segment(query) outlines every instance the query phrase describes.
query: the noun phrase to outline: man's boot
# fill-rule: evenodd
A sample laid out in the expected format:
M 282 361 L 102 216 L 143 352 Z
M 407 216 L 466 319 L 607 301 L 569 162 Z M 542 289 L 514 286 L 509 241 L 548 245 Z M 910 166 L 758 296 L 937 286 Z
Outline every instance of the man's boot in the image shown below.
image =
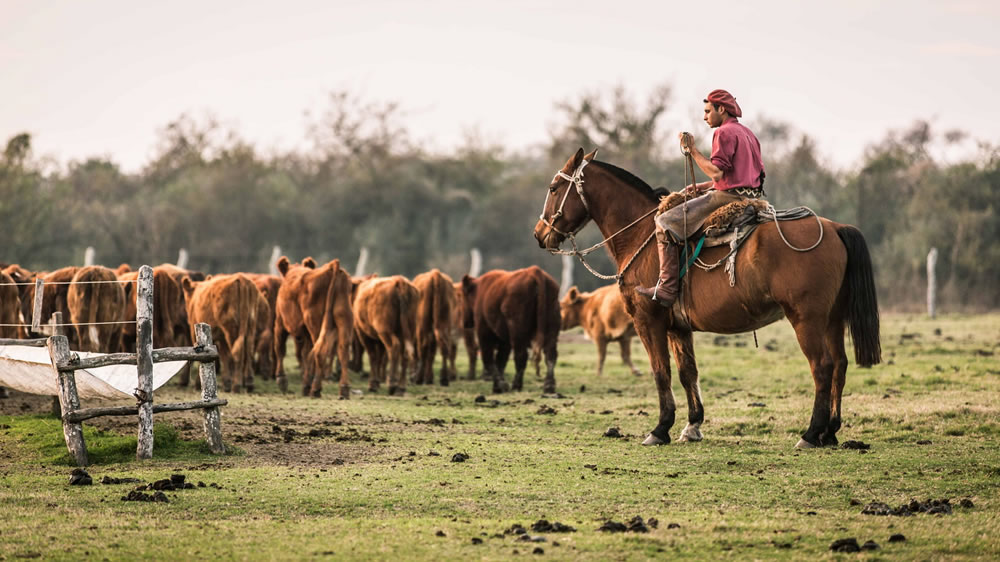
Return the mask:
M 679 257 L 678 246 L 666 240 L 658 234 L 657 239 L 657 244 L 660 266 L 659 278 L 657 284 L 650 288 L 636 287 L 635 291 L 640 295 L 650 298 L 666 308 L 671 308 L 678 296 L 679 284 Z

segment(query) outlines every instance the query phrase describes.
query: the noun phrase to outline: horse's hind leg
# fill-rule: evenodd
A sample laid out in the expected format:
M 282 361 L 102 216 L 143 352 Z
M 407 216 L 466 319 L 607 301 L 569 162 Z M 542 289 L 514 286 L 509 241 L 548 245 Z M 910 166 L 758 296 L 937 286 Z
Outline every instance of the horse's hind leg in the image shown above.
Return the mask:
M 812 448 L 823 445 L 822 437 L 831 423 L 831 401 L 834 376 L 834 364 L 826 346 L 827 338 L 825 322 L 815 320 L 799 319 L 792 322 L 801 349 L 809 362 L 812 375 L 814 380 L 815 394 L 813 410 L 809 427 L 797 444 L 796 448 Z
M 841 428 L 841 405 L 846 378 L 846 373 L 848 360 L 844 343 L 844 323 L 840 320 L 831 322 L 827 332 L 827 347 L 832 364 L 833 379 L 831 383 L 831 417 L 826 431 L 821 437 L 821 444 L 826 445 L 836 445 L 838 441 L 835 433 Z
M 704 410 L 698 377 L 698 372 L 693 347 L 693 337 L 691 332 L 668 332 L 668 342 L 678 368 L 678 376 L 685 390 L 688 406 L 688 422 L 677 441 L 699 441 L 703 439 L 700 427 L 704 419 Z

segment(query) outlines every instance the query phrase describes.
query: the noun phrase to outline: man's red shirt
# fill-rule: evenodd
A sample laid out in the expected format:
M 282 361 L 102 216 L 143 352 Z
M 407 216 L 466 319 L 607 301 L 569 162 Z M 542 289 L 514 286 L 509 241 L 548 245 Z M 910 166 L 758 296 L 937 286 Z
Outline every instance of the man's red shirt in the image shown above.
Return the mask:
M 752 131 L 738 122 L 737 118 L 731 117 L 714 131 L 712 151 L 710 161 L 723 172 L 722 178 L 713 185 L 718 190 L 761 186 L 764 175 L 764 168 L 761 156 L 760 143 Z

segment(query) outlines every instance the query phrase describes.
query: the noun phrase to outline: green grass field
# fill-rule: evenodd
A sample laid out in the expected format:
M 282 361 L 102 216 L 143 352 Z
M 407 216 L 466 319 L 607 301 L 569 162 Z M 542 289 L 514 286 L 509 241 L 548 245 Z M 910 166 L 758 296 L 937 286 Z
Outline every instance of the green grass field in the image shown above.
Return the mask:
M 488 382 L 461 380 L 446 388 L 411 385 L 405 397 L 365 394 L 348 401 L 336 401 L 336 383 L 328 381 L 322 400 L 278 393 L 273 381 L 258 382 L 258 395 L 226 395 L 222 429 L 231 454 L 219 458 L 204 453 L 199 413 L 158 413 L 154 460 L 136 463 L 134 418 L 99 418 L 85 424 L 93 486 L 69 486 L 70 462 L 58 420 L 46 414 L 51 399 L 15 393 L 0 404 L 0 559 L 288 559 L 507 559 L 523 557 L 578 560 L 711 559 L 1000 559 L 1000 315 L 929 318 L 888 314 L 882 321 L 883 364 L 871 369 L 849 368 L 840 441 L 864 441 L 871 450 L 825 449 L 798 451 L 793 448 L 809 420 L 813 382 L 786 321 L 758 331 L 758 349 L 751 334 L 725 337 L 699 333 L 696 342 L 706 414 L 705 441 L 644 448 L 638 444 L 655 425 L 657 406 L 652 377 L 633 378 L 611 347 L 603 377 L 594 376 L 595 347 L 576 332 L 563 333 L 556 376 L 561 398 L 542 398 L 541 383 L 529 369 L 524 392 L 490 396 Z M 175 473 L 206 487 L 166 492 L 169 503 L 121 501 L 137 484 L 101 485 L 103 476 L 158 481 Z M 911 500 L 950 499 L 952 514 L 862 515 L 865 505 L 880 501 L 894 508 Z M 647 533 L 598 531 L 607 520 L 627 523 L 636 516 L 659 523 Z M 846 555 L 830 551 L 832 541 L 850 537 L 879 544 L 879 549 Z M 171 386 L 157 392 L 157 402 L 190 400 L 195 392 Z M 575 527 L 575 532 L 537 532 L 529 526 L 542 519 Z M 675 377 L 674 388 L 680 404 L 675 440 L 687 417 L 681 388 Z M 536 543 L 504 531 L 522 524 Z M 640 343 L 633 341 L 633 354 L 647 370 Z M 615 426 L 625 438 L 603 436 Z M 367 389 L 367 381 L 355 378 L 354 389 Z M 458 452 L 469 456 L 465 462 L 451 462 Z M 904 534 L 906 541 L 888 542 L 893 534 Z

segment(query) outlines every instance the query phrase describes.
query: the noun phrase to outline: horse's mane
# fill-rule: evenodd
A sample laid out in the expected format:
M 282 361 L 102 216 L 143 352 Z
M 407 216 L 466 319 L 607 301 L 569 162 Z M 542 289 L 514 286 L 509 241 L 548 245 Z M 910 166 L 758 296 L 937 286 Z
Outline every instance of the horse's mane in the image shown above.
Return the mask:
M 649 199 L 654 202 L 658 201 L 660 196 L 666 195 L 669 192 L 663 188 L 654 189 L 643 180 L 625 169 L 603 161 L 593 160 L 590 164 L 598 164 L 604 169 L 610 172 L 616 177 L 627 185 L 636 190 Z

